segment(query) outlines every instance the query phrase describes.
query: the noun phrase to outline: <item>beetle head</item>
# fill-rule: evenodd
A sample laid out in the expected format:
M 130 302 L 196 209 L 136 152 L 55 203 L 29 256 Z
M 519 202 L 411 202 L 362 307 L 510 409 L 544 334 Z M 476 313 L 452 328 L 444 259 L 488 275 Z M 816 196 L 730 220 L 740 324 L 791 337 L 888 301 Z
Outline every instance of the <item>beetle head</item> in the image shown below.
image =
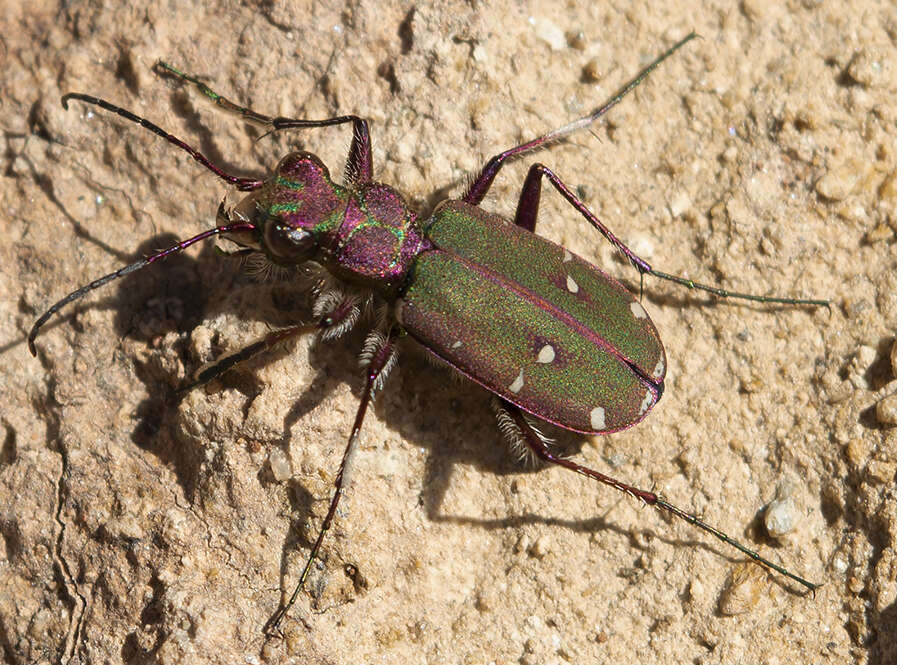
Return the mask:
M 334 184 L 326 167 L 317 157 L 309 153 L 293 152 L 282 159 L 275 170 L 258 190 L 251 192 L 233 208 L 227 209 L 222 203 L 218 212 L 218 225 L 246 222 L 255 226 L 254 230 L 228 234 L 229 239 L 244 247 L 263 252 L 271 262 L 282 265 L 294 265 L 316 257 L 323 247 L 330 247 L 345 213 L 347 194 L 345 189 Z

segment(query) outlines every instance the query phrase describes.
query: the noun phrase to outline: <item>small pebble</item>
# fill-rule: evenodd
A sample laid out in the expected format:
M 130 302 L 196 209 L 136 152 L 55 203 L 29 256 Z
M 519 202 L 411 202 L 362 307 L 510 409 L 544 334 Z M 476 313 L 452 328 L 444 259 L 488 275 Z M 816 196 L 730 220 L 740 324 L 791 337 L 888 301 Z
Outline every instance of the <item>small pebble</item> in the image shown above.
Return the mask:
M 585 81 L 592 83 L 600 81 L 603 75 L 600 64 L 597 58 L 591 58 L 582 69 L 582 76 Z
M 847 67 L 847 75 L 857 83 L 865 88 L 885 87 L 891 80 L 891 68 L 884 51 L 868 47 L 864 47 L 854 55 Z
M 876 406 L 876 416 L 879 423 L 889 427 L 897 425 L 897 394 L 892 394 L 881 399 Z
M 584 32 L 580 31 L 567 31 L 565 35 L 567 40 L 567 44 L 572 48 L 581 51 L 585 50 L 587 43 Z
M 848 567 L 848 561 L 842 556 L 838 554 L 833 561 L 833 568 L 839 575 L 843 575 L 847 571 Z
M 850 440 L 846 447 L 845 453 L 848 460 L 854 469 L 860 469 L 865 466 L 871 453 L 870 445 L 866 439 L 861 437 L 857 437 Z
M 528 549 L 527 552 L 531 557 L 541 560 L 551 552 L 551 546 L 550 539 L 544 536 L 539 536 Z
M 726 616 L 733 616 L 748 613 L 756 606 L 768 584 L 765 571 L 759 566 L 753 563 L 744 563 L 733 571 L 730 578 L 730 582 L 720 598 L 719 609 L 720 613 Z
M 778 538 L 787 534 L 793 530 L 797 522 L 797 509 L 794 500 L 790 497 L 786 497 L 781 499 L 777 498 L 770 502 L 766 508 L 764 515 L 764 521 L 765 527 L 770 536 L 774 538 Z
M 273 476 L 277 482 L 282 482 L 289 479 L 292 475 L 292 470 L 290 462 L 282 450 L 275 448 L 269 453 L 269 463 Z
M 831 201 L 839 201 L 844 199 L 852 193 L 858 181 L 858 174 L 853 165 L 848 163 L 835 167 L 830 170 L 817 181 L 815 185 L 816 192 L 821 196 Z
M 680 191 L 675 194 L 670 202 L 670 211 L 673 217 L 678 217 L 691 206 L 691 201 L 689 195 L 684 191 Z
M 548 19 L 531 17 L 529 21 L 534 30 L 534 34 L 540 39 L 549 45 L 553 51 L 562 51 L 567 45 L 567 41 L 564 32 L 554 23 Z
M 880 460 L 871 460 L 866 469 L 868 479 L 883 485 L 892 483 L 897 473 L 897 463 Z

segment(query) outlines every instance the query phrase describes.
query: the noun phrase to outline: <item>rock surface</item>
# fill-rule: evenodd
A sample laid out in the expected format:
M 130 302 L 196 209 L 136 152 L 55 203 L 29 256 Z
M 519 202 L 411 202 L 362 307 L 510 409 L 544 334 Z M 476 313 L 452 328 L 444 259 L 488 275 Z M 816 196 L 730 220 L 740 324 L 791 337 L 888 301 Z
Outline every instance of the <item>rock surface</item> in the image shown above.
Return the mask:
M 497 3 L 233 3 L 209 1 L 175 3 L 8 3 L 0 11 L 0 205 L 0 379 L 5 403 L 0 418 L 0 647 L 8 663 L 840 663 L 897 662 L 897 496 L 894 492 L 897 428 L 880 426 L 875 405 L 897 391 L 890 355 L 897 327 L 897 138 L 897 24 L 892 3 L 751 2 Z M 317 119 L 351 111 L 371 118 L 376 174 L 424 210 L 457 193 L 490 155 L 588 112 L 655 55 L 692 29 L 701 34 L 594 128 L 502 172 L 483 206 L 512 217 L 528 163 L 541 160 L 562 177 L 615 233 L 659 269 L 742 291 L 832 299 L 831 311 L 721 303 L 648 278 L 643 301 L 664 337 L 669 363 L 666 395 L 643 424 L 593 441 L 561 436 L 577 460 L 663 495 L 822 587 L 813 599 L 780 578 L 751 575 L 749 602 L 725 603 L 741 557 L 684 524 L 669 523 L 631 499 L 562 470 L 519 467 L 501 440 L 484 394 L 407 349 L 367 418 L 349 493 L 282 637 L 265 638 L 261 630 L 296 579 L 323 515 L 363 383 L 356 365 L 365 325 L 333 344 L 301 342 L 263 356 L 178 401 L 174 390 L 203 364 L 309 315 L 302 292 L 293 282 L 259 281 L 206 245 L 107 286 L 51 319 L 38 340 L 38 359 L 29 356 L 24 338 L 36 316 L 71 289 L 212 225 L 226 185 L 155 135 L 97 108 L 59 100 L 69 90 L 103 97 L 155 121 L 237 174 L 261 175 L 292 147 L 312 150 L 340 175 L 350 137 L 344 128 L 269 136 L 217 110 L 196 91 L 152 73 L 159 58 L 204 77 L 214 89 L 262 112 Z M 638 288 L 638 277 L 581 218 L 546 187 L 538 230 Z M 765 535 L 761 513 L 783 481 L 791 485 L 798 525 L 781 544 Z

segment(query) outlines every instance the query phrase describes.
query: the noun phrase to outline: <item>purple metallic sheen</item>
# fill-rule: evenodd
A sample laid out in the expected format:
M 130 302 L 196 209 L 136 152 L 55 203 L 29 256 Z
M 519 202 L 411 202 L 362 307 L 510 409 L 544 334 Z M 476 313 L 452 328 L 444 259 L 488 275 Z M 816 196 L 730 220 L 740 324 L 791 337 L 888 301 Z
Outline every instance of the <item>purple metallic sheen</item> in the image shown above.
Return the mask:
M 577 426 L 575 417 L 565 417 L 562 409 L 541 409 L 533 401 L 508 390 L 506 383 L 491 371 L 494 367 L 488 360 L 481 358 L 466 369 L 455 361 L 460 358 L 470 357 L 467 345 L 456 352 L 449 346 L 450 337 L 436 331 L 451 332 L 436 322 L 458 315 L 450 310 L 446 312 L 420 308 L 411 294 L 397 303 L 396 316 L 407 332 L 429 352 L 472 381 L 537 418 L 569 430 L 586 434 L 600 434 L 621 431 L 640 423 L 661 397 L 663 390 L 663 381 L 651 377 L 630 362 L 598 332 L 590 329 L 577 319 L 521 284 L 512 281 L 483 265 L 474 263 L 453 252 L 437 249 L 426 257 L 443 255 L 464 266 L 470 275 L 476 275 L 517 296 L 519 301 L 532 304 L 534 309 L 551 315 L 554 319 L 596 349 L 617 360 L 620 366 L 628 368 L 632 381 L 651 393 L 651 402 L 639 411 L 634 408 L 626 412 L 624 424 L 599 429 Z M 601 405 L 599 400 L 581 402 L 583 415 L 587 407 Z M 477 347 L 486 343 L 483 338 L 465 339 Z M 473 334 L 475 327 L 463 327 L 467 335 Z M 616 411 L 608 401 L 605 405 L 609 412 Z M 565 353 L 564 345 L 557 346 L 558 353 Z M 601 383 L 601 375 L 595 375 L 595 381 Z
M 400 194 L 390 187 L 378 182 L 357 188 L 344 213 L 344 220 L 333 237 L 322 241 L 322 244 L 334 243 L 333 258 L 327 265 L 336 274 L 343 278 L 362 283 L 376 290 L 389 291 L 399 285 L 404 279 L 415 257 L 431 246 L 420 231 L 415 213 L 409 208 Z
M 396 228 L 404 228 L 415 222 L 417 216 L 407 205 L 402 195 L 390 186 L 380 183 L 371 183 L 360 186 L 357 190 L 357 198 L 369 217 L 376 220 L 378 225 Z
M 636 419 L 620 427 L 597 430 L 587 429 L 580 429 L 573 427 L 569 424 L 547 416 L 543 413 L 536 413 L 531 409 L 519 403 L 512 397 L 502 394 L 501 398 L 533 416 L 539 420 L 550 423 L 565 430 L 588 435 L 601 435 L 610 434 L 626 430 L 640 423 L 650 412 L 659 400 L 661 396 L 656 392 L 657 386 L 646 385 L 657 397 L 647 409 Z M 428 347 L 421 345 L 427 352 L 453 369 L 471 381 L 479 385 L 490 393 L 497 394 L 494 387 L 488 385 L 474 375 L 460 368 L 445 357 Z
M 346 205 L 346 190 L 334 184 L 327 168 L 317 157 L 309 153 L 295 152 L 288 155 L 281 160 L 273 176 L 267 180 L 257 199 L 265 209 L 275 206 L 297 205 L 296 211 L 269 212 L 281 224 L 294 228 L 312 229 L 323 221 L 328 219 L 338 210 Z M 289 181 L 289 185 L 282 183 L 281 180 Z

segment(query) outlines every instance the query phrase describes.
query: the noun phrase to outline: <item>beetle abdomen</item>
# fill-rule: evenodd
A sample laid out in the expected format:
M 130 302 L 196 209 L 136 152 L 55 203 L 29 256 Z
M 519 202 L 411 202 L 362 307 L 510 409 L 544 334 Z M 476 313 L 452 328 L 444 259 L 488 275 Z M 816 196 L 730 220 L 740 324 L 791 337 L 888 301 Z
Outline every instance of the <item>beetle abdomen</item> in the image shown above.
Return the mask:
M 429 350 L 483 386 L 540 418 L 580 432 L 598 433 L 619 430 L 637 423 L 661 396 L 666 360 L 656 329 L 635 297 L 620 283 L 558 245 L 474 207 L 452 201 L 437 210 L 426 229 L 427 238 L 437 249 L 422 253 L 415 262 L 409 284 L 396 308 L 403 327 Z

